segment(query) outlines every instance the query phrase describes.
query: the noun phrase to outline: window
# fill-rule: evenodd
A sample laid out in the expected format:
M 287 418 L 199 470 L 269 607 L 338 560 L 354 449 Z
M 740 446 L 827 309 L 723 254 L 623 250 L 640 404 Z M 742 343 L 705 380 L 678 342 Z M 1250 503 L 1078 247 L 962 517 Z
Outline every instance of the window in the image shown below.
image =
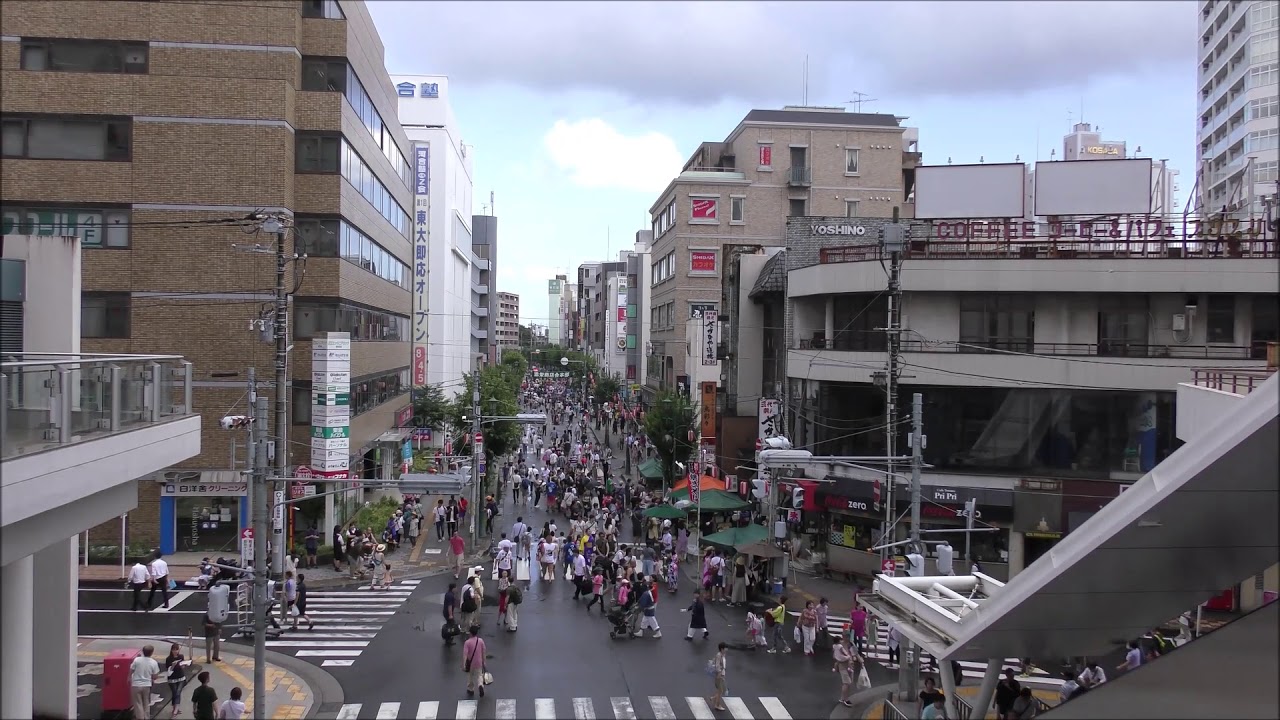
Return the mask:
M 81 338 L 102 338 L 125 339 L 130 338 L 130 319 L 131 299 L 129 293 L 82 293 L 81 324 Z
M 850 218 L 858 217 L 858 210 L 859 200 L 845 200 L 845 217 Z
M 1276 182 L 1278 178 L 1277 165 L 1276 160 L 1261 162 L 1254 162 L 1252 171 L 1254 183 Z M 1273 133 L 1272 140 L 1276 139 Z
M 348 65 L 346 61 L 309 58 L 304 58 L 302 62 L 302 76 L 301 89 L 305 91 L 322 91 L 345 92 L 346 88 L 347 72 Z
M 1277 82 L 1277 63 L 1273 62 L 1251 68 L 1247 77 L 1247 88 L 1268 87 L 1274 87 Z
M 859 172 L 859 149 L 853 148 L 846 148 L 845 157 L 845 161 L 846 165 L 845 170 L 845 175 L 857 175 Z
M 999 294 L 983 296 L 962 296 L 960 304 L 960 342 L 967 345 L 1020 352 L 1033 352 L 1034 313 L 1025 297 L 1011 294 Z
M 303 0 L 302 5 L 302 13 L 303 17 L 311 18 L 330 19 L 344 19 L 344 16 L 336 0 Z
M 1250 41 L 1250 64 L 1254 65 L 1277 61 L 1280 48 L 1280 37 L 1277 30 L 1272 30 L 1254 36 Z
M 1125 295 L 1116 297 L 1107 297 L 1102 300 L 1098 316 L 1098 354 L 1106 356 L 1142 357 L 1147 355 L 1149 336 L 1148 320 L 1150 316 L 1146 297 Z
M 1266 150 L 1273 150 L 1280 146 L 1280 131 L 1275 128 L 1268 129 L 1249 133 L 1246 138 L 1245 149 L 1245 153 L 1249 153 Z
M 148 72 L 148 59 L 149 45 L 144 43 L 94 40 L 48 39 L 24 39 L 22 43 L 20 65 L 22 70 L 41 71 L 94 73 L 119 73 L 140 74 Z
M 295 310 L 294 340 L 309 340 L 318 333 L 331 332 L 350 332 L 352 341 L 373 342 L 409 342 L 409 318 L 384 311 L 365 308 L 343 303 L 299 302 Z
M 1250 23 L 1252 32 L 1259 32 L 1277 28 L 1279 19 L 1278 12 L 1279 3 L 1273 2 L 1255 2 L 1250 11 Z
M 806 215 L 806 209 L 807 201 L 802 198 L 793 198 L 789 200 L 789 216 L 794 217 L 802 217 Z
M 730 223 L 745 223 L 745 197 L 731 197 L 731 214 Z
M 32 207 L 6 206 L 2 207 L 2 218 L 0 226 L 3 235 L 78 236 L 83 248 L 127 248 L 130 244 L 130 209 Z
M 342 138 L 338 152 L 338 166 L 343 177 L 390 223 L 406 238 L 410 237 L 410 219 L 408 214 L 399 204 L 357 152 Z
M 1266 296 L 1257 296 L 1253 298 L 1250 342 L 1252 359 L 1266 360 L 1267 343 L 1280 342 L 1280 296 L 1274 295 Z
M 326 136 L 298 133 L 296 141 L 296 171 L 304 173 L 336 173 L 341 170 L 339 159 L 344 144 L 339 136 Z
M 835 335 L 830 346 L 825 343 L 814 343 L 815 348 L 827 347 L 845 351 L 885 351 L 887 344 L 887 337 L 882 328 L 886 327 L 888 315 L 888 300 L 885 295 L 849 294 L 837 294 L 833 300 L 833 327 Z M 815 340 L 828 340 L 815 335 Z
M 350 412 L 353 417 L 378 407 L 400 396 L 409 392 L 409 369 L 400 370 L 352 379 L 350 387 Z M 294 425 L 307 425 L 311 424 L 312 386 L 304 381 L 295 381 L 292 394 L 293 407 L 290 414 Z
M 386 126 L 355 72 L 348 63 L 342 62 L 346 74 L 344 96 L 384 155 L 391 163 L 399 177 L 406 187 L 412 187 L 414 180 L 413 171 L 406 157 L 395 142 L 390 128 Z
M 1277 95 L 1265 98 L 1249 101 L 1246 119 L 1250 120 L 1277 116 L 1280 109 L 1280 102 Z
M 294 218 L 295 249 L 297 253 L 313 257 L 338 257 L 339 247 L 339 239 L 342 232 L 342 224 L 340 220 L 334 219 Z
M 129 161 L 131 148 L 131 119 L 82 119 L 38 117 L 8 117 L 2 119 L 2 149 L 4 157 L 18 157 L 40 159 Z
M 1207 299 L 1206 328 L 1206 342 L 1218 344 L 1233 344 L 1235 340 L 1235 313 L 1236 297 L 1231 295 L 1209 295 Z

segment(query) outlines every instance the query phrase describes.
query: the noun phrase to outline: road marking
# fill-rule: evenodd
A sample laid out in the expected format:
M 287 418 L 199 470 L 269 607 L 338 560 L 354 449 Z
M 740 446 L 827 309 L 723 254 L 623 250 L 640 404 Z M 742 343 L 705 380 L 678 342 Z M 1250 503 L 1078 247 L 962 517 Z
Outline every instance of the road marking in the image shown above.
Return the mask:
M 335 605 L 343 605 L 355 607 L 362 607 L 378 605 L 396 605 L 401 604 L 407 600 L 407 597 L 392 597 L 358 598 L 329 597 L 325 598 L 308 598 L 308 604 Z
M 264 644 L 268 647 L 367 647 L 370 643 L 364 640 L 324 641 L 297 641 L 267 640 Z
M 496 701 L 495 716 L 496 720 L 514 720 L 516 717 L 516 699 L 500 699 Z
M 353 665 L 354 661 L 353 659 L 326 659 L 321 664 L 322 667 L 349 667 Z
M 667 698 L 663 696 L 650 696 L 648 699 L 654 713 L 656 720 L 675 720 L 676 716 Z
M 555 707 L 555 703 L 554 699 L 548 698 L 539 698 L 535 700 L 535 720 L 556 720 Z
M 352 658 L 360 656 L 364 650 L 353 649 L 351 650 L 335 649 L 328 650 L 300 650 L 295 653 L 295 657 L 348 657 Z
M 308 615 L 329 615 L 344 616 L 359 615 L 382 616 L 387 616 L 396 615 L 395 611 L 367 611 L 359 613 L 355 613 L 351 610 L 309 610 Z M 204 611 L 177 611 L 180 612 L 191 612 L 203 615 Z
M 705 699 L 701 697 L 685 697 L 686 700 L 694 716 L 695 720 L 716 720 L 716 716 Z
M 357 720 L 359 712 L 361 708 L 361 704 L 344 704 L 340 709 L 336 717 L 337 720 Z
M 475 720 L 477 711 L 477 700 L 463 700 L 458 703 L 456 715 L 456 720 Z
M 314 640 L 368 639 L 375 639 L 376 633 L 345 632 L 328 633 L 322 628 L 319 632 L 303 631 L 287 636 L 295 639 L 308 642 Z
M 419 703 L 416 716 L 416 720 L 436 720 L 439 707 L 439 701 L 424 701 Z
M 320 632 L 325 632 L 333 630 L 350 631 L 363 631 L 370 630 L 375 631 L 379 630 L 384 626 L 378 625 L 329 625 L 322 621 L 315 623 L 316 630 Z M 311 631 L 305 631 L 299 630 L 299 635 L 310 635 Z
M 773 720 L 792 720 L 790 715 L 777 697 L 760 697 L 759 700 Z
M 635 720 L 636 716 L 631 702 L 628 697 L 613 697 L 611 700 L 615 716 L 619 720 Z
M 596 720 L 596 716 L 591 698 L 574 698 L 573 701 L 574 714 L 575 720 Z
M 402 580 L 399 584 L 411 586 L 416 586 L 421 583 L 421 580 Z
M 731 715 L 736 720 L 753 720 L 753 716 L 749 709 L 741 698 L 735 697 L 724 697 L 723 701 Z
M 77 613 L 109 613 L 132 614 L 134 611 L 123 609 L 118 610 L 114 609 L 79 609 Z M 174 610 L 170 609 L 167 614 L 205 614 L 206 610 Z
M 398 717 L 400 706 L 400 702 L 385 702 L 380 705 L 376 716 L 377 720 L 394 720 Z

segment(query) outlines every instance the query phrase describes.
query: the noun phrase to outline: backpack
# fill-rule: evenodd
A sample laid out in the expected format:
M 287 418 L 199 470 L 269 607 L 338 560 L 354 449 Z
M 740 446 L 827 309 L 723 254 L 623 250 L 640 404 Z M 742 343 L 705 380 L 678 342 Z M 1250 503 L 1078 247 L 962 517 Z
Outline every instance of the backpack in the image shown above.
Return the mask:
M 471 587 L 467 587 L 463 593 L 461 605 L 462 612 L 471 613 L 477 611 L 477 605 L 475 599 L 474 591 Z
M 518 586 L 512 585 L 508 590 L 507 594 L 508 596 L 508 602 L 511 604 L 518 605 L 522 603 L 522 592 Z
M 650 590 L 645 590 L 641 595 L 639 599 L 639 604 L 642 609 L 650 609 L 656 604 Z

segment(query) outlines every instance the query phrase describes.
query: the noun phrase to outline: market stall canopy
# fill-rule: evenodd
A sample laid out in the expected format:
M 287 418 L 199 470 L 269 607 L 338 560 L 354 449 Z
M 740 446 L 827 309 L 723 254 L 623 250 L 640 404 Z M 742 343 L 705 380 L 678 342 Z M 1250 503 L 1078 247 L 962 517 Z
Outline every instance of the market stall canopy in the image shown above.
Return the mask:
M 663 505 L 657 505 L 646 509 L 643 514 L 645 517 L 665 519 L 679 519 L 684 518 L 688 512 L 672 505 Z
M 727 489 L 725 481 L 706 475 L 702 475 L 700 483 L 700 489 L 704 492 L 714 490 L 718 490 L 723 491 Z M 679 490 L 688 488 L 690 480 L 686 477 L 675 484 L 672 489 Z
M 744 527 L 736 527 L 709 535 L 702 538 L 703 543 L 734 549 L 766 541 L 768 536 L 768 528 L 753 523 Z
M 766 541 L 761 541 L 753 542 L 743 546 L 735 548 L 737 552 L 746 555 L 750 555 L 756 557 L 769 559 L 782 557 L 784 554 L 781 549 Z
M 659 480 L 663 478 L 663 472 L 661 463 L 657 458 L 652 458 L 640 464 L 638 469 L 641 476 L 647 480 Z
M 705 490 L 701 492 L 700 509 L 704 512 L 728 512 L 750 508 L 751 503 L 731 493 L 721 490 Z M 670 498 L 673 503 L 690 500 L 688 488 L 672 492 Z M 699 509 L 699 504 L 689 506 L 689 511 L 695 511 Z

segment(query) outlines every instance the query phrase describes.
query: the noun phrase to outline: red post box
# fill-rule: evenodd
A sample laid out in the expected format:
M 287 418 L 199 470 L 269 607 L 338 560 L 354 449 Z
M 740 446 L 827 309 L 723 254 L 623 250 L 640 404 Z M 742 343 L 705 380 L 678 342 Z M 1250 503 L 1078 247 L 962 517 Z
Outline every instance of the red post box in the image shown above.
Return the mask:
M 131 698 L 130 668 L 133 660 L 141 654 L 141 650 L 137 648 L 112 650 L 104 659 L 103 678 L 101 692 L 102 693 L 102 713 L 130 712 L 132 707 Z

